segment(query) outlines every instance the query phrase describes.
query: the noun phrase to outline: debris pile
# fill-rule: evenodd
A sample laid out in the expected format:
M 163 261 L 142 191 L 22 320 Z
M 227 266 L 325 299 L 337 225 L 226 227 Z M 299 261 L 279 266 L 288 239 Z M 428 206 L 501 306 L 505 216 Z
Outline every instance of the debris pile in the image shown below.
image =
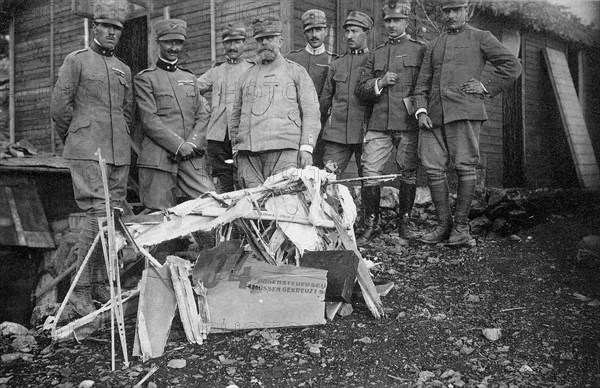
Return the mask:
M 112 287 L 114 298 L 93 313 L 58 328 L 70 292 L 76 284 L 78 276 L 73 280 L 70 290 L 57 313 L 46 320 L 44 328 L 50 332 L 54 341 L 80 340 L 104 323 L 116 321 L 123 350 L 124 363 L 128 365 L 122 317 L 137 308 L 137 323 L 133 354 L 147 360 L 163 354 L 173 318 L 178 309 L 188 343 L 202 344 L 210 332 L 324 324 L 326 313 L 331 320 L 337 311 L 352 312 L 347 306 L 355 281 L 359 284 L 367 306 L 376 319 L 384 315 L 383 307 L 365 261 L 356 247 L 354 232 L 356 207 L 347 187 L 335 183 L 335 176 L 313 166 L 302 169 L 292 168 L 271 177 L 260 187 L 221 194 L 209 193 L 154 215 L 153 221 L 128 223 L 116 215 L 114 228 L 110 218 L 97 237 L 94 246 L 101 243 L 107 258 L 107 266 L 117 279 Z M 146 260 L 140 282 L 136 289 L 120 295 L 119 273 L 111 263 L 117 252 L 129 248 Z M 196 255 L 169 255 L 162 261 L 153 256 L 153 248 L 174 240 L 196 238 L 196 246 L 204 248 Z M 212 233 L 217 246 L 207 250 L 197 238 Z M 337 251 L 337 264 L 346 263 L 343 268 L 326 261 Z M 244 240 L 231 238 L 242 235 Z

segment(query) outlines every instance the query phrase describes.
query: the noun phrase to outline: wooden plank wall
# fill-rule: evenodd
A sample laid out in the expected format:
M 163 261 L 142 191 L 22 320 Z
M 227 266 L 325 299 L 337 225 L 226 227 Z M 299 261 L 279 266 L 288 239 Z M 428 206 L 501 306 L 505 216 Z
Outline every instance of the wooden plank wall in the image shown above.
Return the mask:
M 524 44 L 524 76 L 526 77 L 524 94 L 525 148 L 525 173 L 526 187 L 574 187 L 578 185 L 576 172 L 571 157 L 567 140 L 562 125 L 557 103 L 552 88 L 548 72 L 544 63 L 543 51 L 547 46 L 562 51 L 566 50 L 566 45 L 541 33 L 530 32 L 523 34 Z
M 488 120 L 483 125 L 480 136 L 480 155 L 481 155 L 479 172 L 481 176 L 480 179 L 487 187 L 503 187 L 503 122 L 502 93 L 492 99 L 485 99 L 485 105 L 488 116 Z M 502 35 L 502 26 L 491 21 L 480 20 L 473 24 L 478 28 L 489 31 L 500 40 Z M 490 77 L 493 67 L 488 63 L 485 67 L 482 76 L 482 81 Z
M 41 151 L 49 152 L 51 148 L 50 127 L 50 96 L 59 68 L 67 54 L 73 51 L 84 47 L 83 40 L 83 18 L 72 15 L 70 9 L 70 2 L 63 1 L 55 2 L 55 75 L 51 80 L 50 73 L 50 7 L 47 1 L 41 0 L 32 0 L 25 11 L 16 14 L 15 33 L 15 125 L 16 141 L 26 137 Z M 62 143 L 57 137 L 56 142 L 58 155 L 62 152 Z
M 153 27 L 154 23 L 163 18 L 163 10 L 164 6 L 170 6 L 170 18 L 180 18 L 186 21 L 188 25 L 188 36 L 181 62 L 190 70 L 199 76 L 208 70 L 211 66 L 210 27 L 210 1 L 185 0 L 181 1 L 165 0 L 155 0 L 154 11 L 150 17 L 149 27 L 152 31 L 149 41 L 154 42 Z M 250 2 L 241 2 L 237 0 L 222 0 L 215 3 L 216 24 L 216 39 L 217 61 L 223 61 L 221 30 L 228 23 L 244 24 L 248 36 L 247 43 L 248 43 L 244 57 L 251 58 L 255 56 L 256 44 L 252 36 L 252 21 L 260 16 L 279 15 L 280 9 L 280 2 L 275 0 Z M 155 62 L 157 53 L 151 44 L 149 59 L 151 63 Z

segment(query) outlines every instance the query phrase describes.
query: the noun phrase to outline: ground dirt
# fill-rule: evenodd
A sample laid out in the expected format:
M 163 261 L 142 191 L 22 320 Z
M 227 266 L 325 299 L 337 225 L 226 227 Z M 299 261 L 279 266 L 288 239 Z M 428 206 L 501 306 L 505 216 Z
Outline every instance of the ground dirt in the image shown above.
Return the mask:
M 129 369 L 110 370 L 110 330 L 102 330 L 80 344 L 65 344 L 44 355 L 41 351 L 50 343 L 40 339 L 28 357 L 0 365 L 0 387 L 78 387 L 83 380 L 93 380 L 96 387 L 132 387 L 154 364 L 160 368 L 143 386 L 175 387 L 338 387 L 600 387 L 600 262 L 576 260 L 576 245 L 582 236 L 600 233 L 600 194 L 566 190 L 537 204 L 538 210 L 543 213 L 540 223 L 513 236 L 477 236 L 476 248 L 454 248 L 413 243 L 403 247 L 393 233 L 385 234 L 362 252 L 364 256 L 378 264 L 372 271 L 376 285 L 393 281 L 396 286 L 382 299 L 387 316 L 380 320 L 374 320 L 359 294 L 355 295 L 354 312 L 322 326 L 211 334 L 204 345 L 187 345 L 180 323 L 175 322 L 164 356 L 143 364 L 135 357 Z M 500 329 L 501 337 L 493 341 L 484 336 L 484 329 Z M 134 335 L 134 322 L 129 320 L 127 326 L 129 353 Z M 174 368 L 167 366 L 171 360 L 186 360 L 185 368 Z M 3 338 L 1 353 L 12 352 L 9 339 Z M 416 223 L 422 230 L 428 225 L 420 221 Z

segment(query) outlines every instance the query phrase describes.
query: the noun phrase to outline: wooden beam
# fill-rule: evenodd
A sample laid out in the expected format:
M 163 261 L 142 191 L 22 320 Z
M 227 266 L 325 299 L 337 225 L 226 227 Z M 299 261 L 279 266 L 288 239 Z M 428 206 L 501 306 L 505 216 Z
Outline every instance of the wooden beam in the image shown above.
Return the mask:
M 585 73 L 585 54 L 584 50 L 579 50 L 577 54 L 578 58 L 578 91 L 579 101 L 583 111 L 584 117 L 586 116 L 587 107 L 586 106 Z
M 54 41 L 55 37 L 55 0 L 50 0 L 50 65 L 50 84 L 53 85 L 54 83 L 55 61 L 54 63 L 55 49 L 55 45 Z M 54 121 L 50 117 L 50 136 L 51 150 L 52 154 L 56 154 L 56 149 L 55 126 Z M 52 92 L 50 88 L 50 96 Z
M 280 0 L 280 18 L 282 25 L 283 44 L 281 49 L 281 53 L 285 55 L 286 53 L 290 52 L 293 47 L 293 41 L 294 37 L 293 32 L 294 2 L 294 0 Z
M 210 33 L 211 61 L 211 65 L 214 66 L 216 62 L 216 56 L 217 58 L 216 49 L 216 29 L 215 6 L 215 0 L 210 0 Z
M 11 14 L 9 33 L 9 101 L 9 140 L 12 144 L 16 141 L 15 126 L 15 14 L 13 10 Z

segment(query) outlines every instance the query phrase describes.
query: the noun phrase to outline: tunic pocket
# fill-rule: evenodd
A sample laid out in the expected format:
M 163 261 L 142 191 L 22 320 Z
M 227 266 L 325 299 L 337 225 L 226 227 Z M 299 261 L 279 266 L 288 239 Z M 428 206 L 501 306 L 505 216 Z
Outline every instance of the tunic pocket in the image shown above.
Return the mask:
M 336 72 L 333 77 L 333 80 L 340 83 L 344 83 L 347 82 L 348 78 L 348 74 L 339 72 Z
M 175 97 L 168 93 L 157 93 L 155 97 L 156 99 L 157 110 L 157 114 L 160 115 L 168 113 L 175 105 Z
M 83 118 L 78 118 L 72 121 L 71 125 L 69 126 L 68 133 L 73 133 L 78 131 L 79 129 L 89 127 L 91 123 L 91 118 L 87 117 L 81 117 Z

